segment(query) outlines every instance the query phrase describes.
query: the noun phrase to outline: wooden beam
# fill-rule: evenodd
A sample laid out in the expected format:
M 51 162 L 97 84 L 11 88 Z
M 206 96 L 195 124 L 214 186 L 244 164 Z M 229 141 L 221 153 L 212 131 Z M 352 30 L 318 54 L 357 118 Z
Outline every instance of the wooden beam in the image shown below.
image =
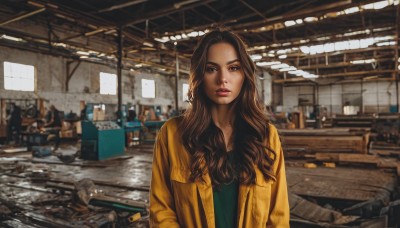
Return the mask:
M 205 0 L 203 1 L 197 2 L 189 5 L 185 5 L 180 7 L 176 7 L 176 5 L 174 5 L 158 10 L 145 14 L 138 15 L 138 16 L 131 20 L 127 21 L 121 24 L 124 26 L 135 24 L 143 22 L 147 20 L 151 20 L 155 19 L 171 14 L 193 8 L 202 5 L 208 4 L 215 1 L 216 0 Z
M 357 79 L 348 78 L 344 79 L 338 80 L 337 81 L 329 83 L 327 84 L 341 84 L 348 83 L 346 84 L 355 83 L 360 83 L 361 80 L 365 82 L 386 81 L 394 81 L 394 79 L 390 78 L 373 78 L 367 79 L 363 78 Z M 300 77 L 295 77 L 297 78 L 281 79 L 277 79 L 273 80 L 273 83 L 280 84 L 288 83 L 292 83 L 294 85 L 298 85 L 306 83 L 313 83 L 313 84 L 318 81 L 312 81 L 312 80 Z M 306 84 L 309 85 L 313 85 L 311 84 Z
M 329 63 L 328 65 L 324 64 L 320 64 L 305 66 L 299 66 L 295 65 L 296 68 L 298 69 L 305 70 L 319 68 L 321 69 L 328 68 L 346 67 L 351 66 L 356 66 L 356 64 L 353 64 L 349 62 L 340 62 L 336 63 Z M 394 58 L 384 58 L 380 59 L 376 59 L 377 62 L 392 61 L 394 61 Z M 363 64 L 366 65 L 368 64 Z
M 0 26 L 3 26 L 12 22 L 14 22 L 31 16 L 42 12 L 46 10 L 46 8 L 42 8 L 38 9 L 34 11 L 30 12 L 15 16 L 14 18 L 7 19 L 0 22 Z
M 176 71 L 176 67 L 164 65 L 152 62 L 139 60 L 140 59 L 124 58 L 125 59 L 133 61 L 140 64 L 152 66 L 158 68 L 164 68 L 174 72 Z M 189 71 L 184 69 L 181 69 L 180 67 L 179 72 L 184 74 L 189 75 Z
M 109 27 L 105 28 L 98 28 L 92 31 L 71 35 L 67 37 L 61 39 L 59 42 L 63 42 L 76 38 L 83 36 L 87 37 L 95 35 L 99 33 L 103 33 L 108 31 L 113 30 L 116 28 L 114 27 Z
M 72 61 L 68 61 L 67 64 L 67 72 L 65 86 L 66 92 L 70 91 L 69 90 L 69 82 L 72 77 L 79 66 L 81 62 L 80 60 L 74 60 Z M 71 64 L 75 62 L 77 62 L 77 63 L 73 68 L 71 72 L 70 68 Z
M 352 76 L 369 75 L 374 74 L 376 75 L 390 73 L 396 72 L 393 70 L 377 70 L 375 71 L 365 71 L 351 72 L 341 73 L 327 74 L 319 75 L 320 78 L 336 77 L 341 76 L 347 77 L 348 76 Z
M 294 19 L 302 18 L 306 17 L 310 15 L 315 16 L 316 12 L 320 14 L 322 14 L 328 11 L 339 10 L 339 9 L 348 8 L 355 4 L 351 4 L 352 0 L 342 0 L 344 1 L 340 1 L 333 3 L 329 4 L 325 4 L 321 6 L 315 7 L 314 8 L 310 7 L 290 14 L 285 14 L 277 16 L 271 17 L 266 17 L 268 18 L 257 22 L 255 22 L 241 23 L 240 25 L 236 26 L 232 26 L 231 29 L 235 31 L 240 31 L 244 29 L 249 29 L 250 27 L 254 27 L 271 25 L 276 23 Z
M 265 15 L 264 15 L 259 11 L 248 3 L 242 0 L 239 1 L 248 8 L 253 11 L 262 18 L 265 19 L 266 19 Z
M 136 5 L 147 1 L 148 0 L 136 0 L 132 1 L 129 1 L 121 4 L 115 5 L 112 6 L 104 9 L 99 10 L 96 12 L 101 13 L 111 11 L 118 9 L 123 8 L 130 6 Z

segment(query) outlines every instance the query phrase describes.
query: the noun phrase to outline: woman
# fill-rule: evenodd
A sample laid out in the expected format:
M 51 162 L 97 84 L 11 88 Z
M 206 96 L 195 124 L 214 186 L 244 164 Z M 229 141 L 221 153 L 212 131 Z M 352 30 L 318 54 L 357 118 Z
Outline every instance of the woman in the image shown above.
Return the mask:
M 181 117 L 173 118 L 164 124 L 158 135 L 154 151 L 150 197 L 150 226 L 155 227 L 280 227 L 289 227 L 289 209 L 283 155 L 276 128 L 270 124 L 258 101 L 255 82 L 255 67 L 246 51 L 243 41 L 231 32 L 218 29 L 205 35 L 194 52 L 191 60 L 189 97 L 190 107 Z

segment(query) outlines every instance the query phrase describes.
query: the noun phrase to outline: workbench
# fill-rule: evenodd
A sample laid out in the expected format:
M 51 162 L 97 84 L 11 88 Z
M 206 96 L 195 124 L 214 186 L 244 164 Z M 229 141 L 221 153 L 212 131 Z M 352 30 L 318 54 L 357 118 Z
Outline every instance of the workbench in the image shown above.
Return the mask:
M 138 141 L 139 144 L 144 143 L 153 143 L 155 142 L 155 138 L 159 130 L 165 122 L 166 121 L 147 121 L 143 123 L 138 121 L 133 121 L 131 122 L 127 122 L 125 125 L 125 133 L 128 134 L 130 133 L 139 134 Z
M 47 139 L 50 134 L 49 132 L 21 132 L 21 142 L 27 146 L 29 151 L 31 148 L 31 146 L 36 145 L 43 145 L 47 144 Z

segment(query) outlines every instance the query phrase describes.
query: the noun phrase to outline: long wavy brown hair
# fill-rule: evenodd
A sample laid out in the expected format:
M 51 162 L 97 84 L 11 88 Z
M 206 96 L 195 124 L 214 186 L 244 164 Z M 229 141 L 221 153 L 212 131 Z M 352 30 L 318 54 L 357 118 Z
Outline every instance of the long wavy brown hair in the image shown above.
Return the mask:
M 275 179 L 271 168 L 277 154 L 266 145 L 269 134 L 269 121 L 264 112 L 261 104 L 258 98 L 255 81 L 255 66 L 248 54 L 244 42 L 235 34 L 224 29 L 218 28 L 206 34 L 200 41 L 192 56 L 191 61 L 188 98 L 189 98 L 190 106 L 183 115 L 179 124 L 180 135 L 184 146 L 192 156 L 191 165 L 191 173 L 190 177 L 191 181 L 199 180 L 204 181 L 203 176 L 207 170 L 214 186 L 218 186 L 223 183 L 229 183 L 237 177 L 242 184 L 254 184 L 256 176 L 255 169 L 255 164 L 261 171 L 265 179 Z M 211 110 L 212 102 L 205 93 L 204 88 L 204 77 L 207 59 L 207 53 L 210 46 L 220 42 L 225 42 L 233 45 L 238 55 L 245 78 L 240 94 L 233 102 L 234 107 L 235 119 L 233 126 L 234 151 L 239 164 L 234 168 L 229 161 L 222 130 L 215 125 L 211 117 Z

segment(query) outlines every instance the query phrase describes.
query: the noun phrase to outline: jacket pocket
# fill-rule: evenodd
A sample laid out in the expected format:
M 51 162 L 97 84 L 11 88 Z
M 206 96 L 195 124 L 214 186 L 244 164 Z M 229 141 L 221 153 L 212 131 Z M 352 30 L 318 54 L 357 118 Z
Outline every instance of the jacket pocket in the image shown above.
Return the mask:
M 196 184 L 190 181 L 189 176 L 190 178 L 190 170 L 186 169 L 182 169 L 178 167 L 174 168 L 172 168 L 170 176 L 173 193 L 175 201 L 177 208 L 179 207 L 183 208 L 193 204 L 193 201 L 196 197 L 197 192 L 196 189 Z
M 199 213 L 195 211 L 198 206 L 196 205 L 197 199 L 197 195 L 196 184 L 190 181 L 189 178 L 190 174 L 190 170 L 186 169 L 182 169 L 178 167 L 173 167 L 170 174 L 171 186 L 173 192 L 172 194 L 174 198 L 173 200 L 175 205 L 175 209 L 178 219 L 181 224 L 185 224 L 187 222 L 188 216 L 194 214 Z
M 181 183 L 188 183 L 191 181 L 189 180 L 190 174 L 190 170 L 178 167 L 172 167 L 171 173 L 170 176 L 171 181 L 173 181 Z
M 258 178 L 256 178 L 256 182 L 254 186 L 253 187 L 253 215 L 257 221 L 261 222 L 259 223 L 264 225 L 267 221 L 270 208 L 271 194 L 271 186 L 274 182 L 271 180 L 266 180 L 262 177 L 258 176 Z

